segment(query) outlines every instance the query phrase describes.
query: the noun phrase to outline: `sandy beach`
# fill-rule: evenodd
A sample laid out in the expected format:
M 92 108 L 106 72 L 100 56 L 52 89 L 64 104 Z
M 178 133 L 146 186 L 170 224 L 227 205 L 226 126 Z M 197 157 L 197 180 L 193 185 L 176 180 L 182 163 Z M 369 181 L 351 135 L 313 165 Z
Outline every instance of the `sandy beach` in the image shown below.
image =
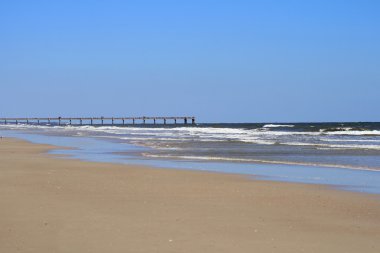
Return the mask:
M 0 142 L 0 252 L 8 253 L 17 252 L 166 252 L 354 252 L 380 252 L 380 196 L 338 191 L 325 186 L 284 183 L 254 180 L 238 175 L 233 175 L 99 163 L 94 163 L 58 158 L 46 153 L 52 146 L 32 144 L 18 139 L 2 138 Z

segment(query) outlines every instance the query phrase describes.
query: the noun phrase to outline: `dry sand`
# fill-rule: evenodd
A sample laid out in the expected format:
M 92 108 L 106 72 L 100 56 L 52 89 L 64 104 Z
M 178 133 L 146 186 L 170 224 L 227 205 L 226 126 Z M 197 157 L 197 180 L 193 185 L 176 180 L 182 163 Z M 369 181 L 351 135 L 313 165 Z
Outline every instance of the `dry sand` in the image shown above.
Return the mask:
M 51 253 L 58 252 L 105 252 L 190 252 L 194 253 L 211 252 L 380 252 L 380 200 L 378 196 L 344 192 L 318 186 L 251 180 L 241 176 L 188 171 L 183 171 L 87 162 L 54 158 L 46 153 L 52 146 L 31 144 L 20 140 L 5 138 L 0 140 L 0 253 L 25 252 Z

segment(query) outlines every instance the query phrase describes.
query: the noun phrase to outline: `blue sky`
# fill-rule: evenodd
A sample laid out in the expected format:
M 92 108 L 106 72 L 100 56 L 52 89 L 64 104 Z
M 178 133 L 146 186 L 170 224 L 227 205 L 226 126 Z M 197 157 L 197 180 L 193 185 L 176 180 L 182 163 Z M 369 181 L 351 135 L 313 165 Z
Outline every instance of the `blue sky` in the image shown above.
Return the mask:
M 176 1 L 114 1 L 79 0 L 73 1 L 12 1 L 0 0 L 0 116 L 92 116 L 193 115 L 203 122 L 284 122 L 317 121 L 380 121 L 380 1 L 360 0 L 313 0 L 212 1 L 208 0 Z

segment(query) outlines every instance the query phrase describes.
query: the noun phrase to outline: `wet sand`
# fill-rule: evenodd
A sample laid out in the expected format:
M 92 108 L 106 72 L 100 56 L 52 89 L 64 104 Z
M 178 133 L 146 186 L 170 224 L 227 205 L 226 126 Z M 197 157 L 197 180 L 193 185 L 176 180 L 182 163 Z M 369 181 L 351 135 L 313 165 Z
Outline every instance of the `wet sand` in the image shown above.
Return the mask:
M 242 176 L 190 171 L 185 171 L 78 161 L 58 158 L 45 152 L 55 147 L 34 144 L 10 138 L 1 138 L 0 143 L 0 252 L 50 252 L 228 252 L 380 252 L 380 195 L 370 195 L 340 191 L 323 186 L 297 184 L 252 180 Z

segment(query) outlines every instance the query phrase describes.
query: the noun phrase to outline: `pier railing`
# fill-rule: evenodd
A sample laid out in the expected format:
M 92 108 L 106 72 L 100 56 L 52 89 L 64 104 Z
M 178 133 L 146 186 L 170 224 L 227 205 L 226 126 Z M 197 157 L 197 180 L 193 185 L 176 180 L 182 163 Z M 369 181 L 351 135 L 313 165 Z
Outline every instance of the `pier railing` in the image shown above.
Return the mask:
M 131 125 L 140 124 L 177 124 L 182 122 L 184 124 L 195 124 L 195 117 L 191 116 L 191 117 L 184 116 L 180 117 L 148 117 L 142 116 L 144 117 L 35 117 L 13 118 L 0 118 L 0 124 L 32 124 L 36 125 L 41 124 L 69 125 L 120 125 L 133 124 Z

